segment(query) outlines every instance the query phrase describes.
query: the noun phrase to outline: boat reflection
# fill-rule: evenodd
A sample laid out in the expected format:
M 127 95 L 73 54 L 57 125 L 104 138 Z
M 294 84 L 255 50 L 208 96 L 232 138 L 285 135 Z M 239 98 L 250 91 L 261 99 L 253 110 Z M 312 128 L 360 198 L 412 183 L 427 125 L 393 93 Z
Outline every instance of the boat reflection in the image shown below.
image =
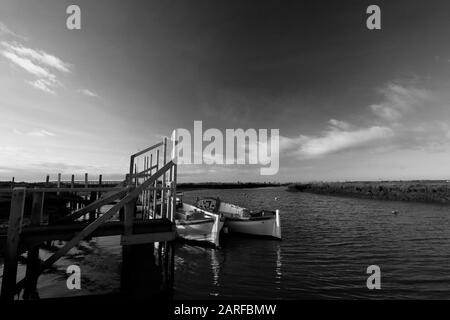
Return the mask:
M 278 240 L 264 240 L 246 237 L 228 235 L 222 238 L 221 248 L 217 249 L 187 244 L 178 244 L 176 250 L 176 258 L 175 299 L 205 299 L 252 298 L 256 297 L 263 298 L 273 298 L 282 288 L 282 267 L 281 244 Z

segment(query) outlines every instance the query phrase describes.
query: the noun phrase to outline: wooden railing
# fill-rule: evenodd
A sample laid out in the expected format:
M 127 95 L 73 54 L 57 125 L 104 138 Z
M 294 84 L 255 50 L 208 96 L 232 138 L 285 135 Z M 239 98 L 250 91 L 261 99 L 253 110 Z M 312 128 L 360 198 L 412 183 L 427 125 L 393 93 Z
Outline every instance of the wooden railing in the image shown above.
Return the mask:
M 82 240 L 90 235 L 120 211 L 123 211 L 123 226 L 122 245 L 128 245 L 153 242 L 164 242 L 173 240 L 175 233 L 175 228 L 173 224 L 171 233 L 140 235 L 133 234 L 133 226 L 140 210 L 140 219 L 164 219 L 174 223 L 176 204 L 176 180 L 177 168 L 175 163 L 171 161 L 167 162 L 167 140 L 164 141 L 131 156 L 130 163 L 130 171 L 125 180 L 114 187 L 73 187 L 29 188 L 17 187 L 12 190 L 11 203 L 7 236 L 1 295 L 5 299 L 11 299 L 25 287 L 31 289 L 36 286 L 37 278 L 44 270 L 48 268 Z M 66 192 L 74 194 L 96 192 L 103 194 L 88 204 L 53 222 L 59 225 L 70 224 L 85 216 L 97 213 L 87 226 L 53 254 L 43 262 L 39 262 L 39 250 L 38 245 L 28 249 L 27 270 L 25 277 L 16 284 L 17 267 L 19 251 L 20 237 L 23 225 L 25 198 L 28 193 L 32 193 L 33 197 L 30 221 L 32 226 L 41 226 L 43 219 L 43 208 L 45 193 L 56 193 L 61 194 Z M 113 204 L 106 212 L 99 214 L 100 208 L 109 204 Z M 159 250 L 168 250 L 166 246 L 158 245 Z M 160 161 L 160 148 L 162 148 L 162 161 Z M 142 167 L 139 166 L 139 160 L 142 160 Z

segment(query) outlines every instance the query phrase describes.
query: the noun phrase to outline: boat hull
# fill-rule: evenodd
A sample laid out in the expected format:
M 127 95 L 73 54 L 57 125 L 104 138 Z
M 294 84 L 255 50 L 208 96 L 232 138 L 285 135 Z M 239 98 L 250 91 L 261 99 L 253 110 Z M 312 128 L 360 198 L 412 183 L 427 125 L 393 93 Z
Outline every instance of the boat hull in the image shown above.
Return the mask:
M 190 241 L 196 241 L 207 242 L 211 243 L 216 246 L 219 246 L 219 235 L 220 231 L 215 231 L 216 221 L 205 221 L 207 222 L 199 221 L 194 221 L 188 224 L 181 222 L 176 222 L 177 235 L 181 238 Z M 221 230 L 223 226 L 223 222 L 219 222 L 218 229 Z
M 218 215 L 201 210 L 204 214 L 206 218 L 202 219 L 187 220 L 177 219 L 176 222 L 176 228 L 178 237 L 190 241 L 207 242 L 212 244 L 217 247 L 219 247 L 220 233 L 224 225 L 224 221 Z M 183 210 L 188 210 L 194 208 L 199 211 L 199 209 L 189 205 L 183 203 Z
M 225 228 L 229 231 L 227 232 L 245 234 L 257 236 L 263 236 L 276 238 L 281 240 L 281 230 L 278 213 L 276 216 L 263 219 L 260 218 L 256 219 L 231 219 L 227 218 L 225 221 Z

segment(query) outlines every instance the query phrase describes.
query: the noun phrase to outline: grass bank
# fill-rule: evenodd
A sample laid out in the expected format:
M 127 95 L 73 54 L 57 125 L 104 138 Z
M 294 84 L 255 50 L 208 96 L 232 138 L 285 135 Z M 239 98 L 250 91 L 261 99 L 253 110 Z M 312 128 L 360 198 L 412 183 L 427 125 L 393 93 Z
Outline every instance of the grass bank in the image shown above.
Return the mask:
M 326 182 L 304 183 L 296 183 L 288 185 L 288 191 L 299 192 L 306 192 L 318 194 L 343 196 L 376 199 L 402 201 L 409 201 L 435 203 L 450 204 L 450 183 L 445 180 L 437 181 L 393 181 L 341 182 Z

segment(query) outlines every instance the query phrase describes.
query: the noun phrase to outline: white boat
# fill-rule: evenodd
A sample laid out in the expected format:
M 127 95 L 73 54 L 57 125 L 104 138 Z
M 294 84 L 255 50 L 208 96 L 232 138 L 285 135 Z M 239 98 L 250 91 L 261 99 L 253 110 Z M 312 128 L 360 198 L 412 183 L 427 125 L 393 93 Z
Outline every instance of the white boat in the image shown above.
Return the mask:
M 224 222 L 220 215 L 212 213 L 189 204 L 183 203 L 178 203 L 175 218 L 177 233 L 178 236 L 186 240 L 208 242 L 217 247 L 219 246 L 219 238 Z
M 196 200 L 196 207 L 221 215 L 225 216 L 225 222 L 224 231 L 246 234 L 250 235 L 271 237 L 281 239 L 281 230 L 279 210 L 273 211 L 266 210 L 254 211 L 232 204 L 221 201 L 219 198 L 205 198 Z

